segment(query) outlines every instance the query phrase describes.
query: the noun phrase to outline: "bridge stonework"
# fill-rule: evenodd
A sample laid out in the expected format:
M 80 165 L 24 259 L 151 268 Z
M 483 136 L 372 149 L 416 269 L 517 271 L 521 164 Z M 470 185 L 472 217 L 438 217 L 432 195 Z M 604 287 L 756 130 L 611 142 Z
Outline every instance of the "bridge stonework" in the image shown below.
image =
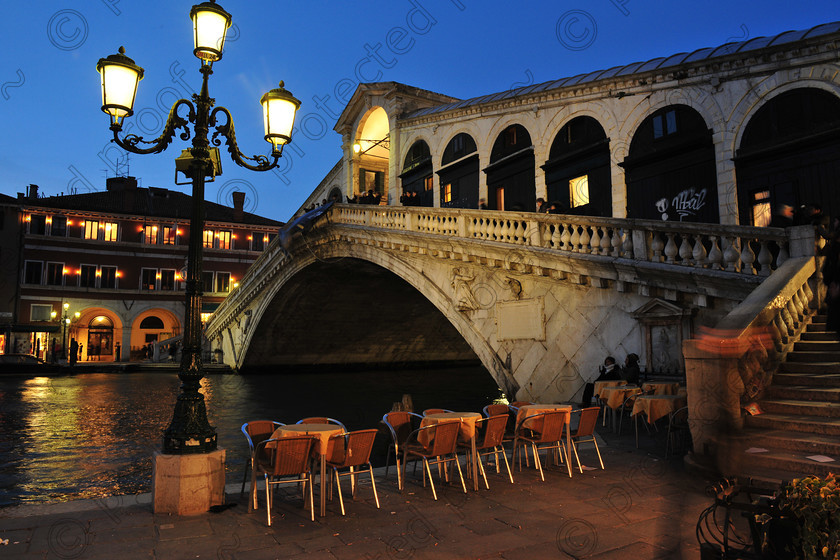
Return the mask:
M 679 317 L 677 337 L 669 343 L 679 363 L 672 364 L 675 370 L 683 370 L 681 344 L 701 325 L 715 325 L 752 292 L 787 256 L 790 246 L 785 230 L 522 213 L 423 208 L 394 208 L 336 205 L 314 221 L 279 236 L 208 323 L 207 337 L 231 367 L 279 367 L 306 364 L 394 364 L 425 360 L 478 358 L 508 397 L 549 402 L 578 399 L 583 383 L 597 376 L 597 367 L 608 354 L 620 359 L 634 351 L 650 370 L 659 357 L 651 354 L 648 327 L 663 312 Z M 767 247 L 774 242 L 782 248 L 775 262 Z

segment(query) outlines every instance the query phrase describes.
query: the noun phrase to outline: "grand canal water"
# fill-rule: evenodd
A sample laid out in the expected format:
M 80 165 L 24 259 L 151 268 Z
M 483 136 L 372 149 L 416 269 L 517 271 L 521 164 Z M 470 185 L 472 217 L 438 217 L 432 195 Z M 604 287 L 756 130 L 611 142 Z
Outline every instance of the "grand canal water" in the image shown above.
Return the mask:
M 176 375 L 156 373 L 93 373 L 55 377 L 0 376 L 0 507 L 24 503 L 43 503 L 147 492 L 151 490 L 152 453 L 160 447 L 162 434 L 170 421 L 180 383 Z M 241 481 L 248 449 L 239 427 L 248 420 L 270 419 L 292 424 L 305 416 L 328 416 L 339 419 L 350 429 L 377 428 L 380 419 L 403 394 L 412 395 L 415 411 L 433 407 L 477 411 L 500 394 L 489 374 L 481 367 L 270 375 L 210 375 L 202 381 L 210 423 L 217 429 L 219 446 L 227 450 L 227 482 Z M 381 457 L 387 441 L 379 436 L 374 453 Z

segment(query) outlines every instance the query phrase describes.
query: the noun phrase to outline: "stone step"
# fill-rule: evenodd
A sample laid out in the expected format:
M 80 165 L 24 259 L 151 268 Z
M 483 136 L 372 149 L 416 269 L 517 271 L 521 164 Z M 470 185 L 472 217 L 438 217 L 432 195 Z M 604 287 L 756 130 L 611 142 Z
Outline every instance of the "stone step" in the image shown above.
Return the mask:
M 813 321 L 809 322 L 806 326 L 805 332 L 832 332 L 828 330 L 825 321 L 819 322 L 811 320 Z
M 772 448 L 763 453 L 748 453 L 744 452 L 741 470 L 746 473 L 753 471 L 783 471 L 789 475 L 788 481 L 794 478 L 800 478 L 810 475 L 825 477 L 831 472 L 836 472 L 840 463 L 836 460 L 823 463 L 811 459 L 807 459 L 805 455 Z
M 787 354 L 786 361 L 787 363 L 796 362 L 802 363 L 825 362 L 840 362 L 840 352 L 826 351 L 799 351 L 795 350 Z
M 806 434 L 799 432 L 780 430 L 767 430 L 745 429 L 743 433 L 744 437 L 742 446 L 746 446 L 780 450 L 805 456 L 816 455 L 826 455 L 840 460 L 840 437 L 820 434 Z
M 840 436 L 840 418 L 830 418 L 815 416 L 798 416 L 800 415 L 767 412 L 745 418 L 745 427 L 769 429 L 836 436 Z
M 794 343 L 794 352 L 802 351 L 805 352 L 823 352 L 821 353 L 830 352 L 837 353 L 838 357 L 840 357 L 840 342 L 835 340 L 829 341 L 805 341 L 801 340 Z
M 832 332 L 815 331 L 809 332 L 808 331 L 801 333 L 800 340 L 805 341 L 836 341 L 837 337 L 836 333 Z
M 840 422 L 840 403 L 835 403 L 823 401 L 806 401 L 790 399 L 763 399 L 758 403 L 762 410 L 766 413 L 788 414 L 792 415 L 831 418 L 837 418 Z
M 773 384 L 781 386 L 791 386 L 806 385 L 812 387 L 832 388 L 840 385 L 840 374 L 801 373 L 778 373 L 773 376 Z
M 771 399 L 789 399 L 803 401 L 823 401 L 835 403 L 840 403 L 840 387 L 830 386 L 788 385 L 777 384 L 774 376 L 774 384 L 768 387 L 765 396 Z
M 804 362 L 782 362 L 779 367 L 778 371 L 782 373 L 805 374 L 840 374 L 840 362 L 812 362 L 808 363 Z

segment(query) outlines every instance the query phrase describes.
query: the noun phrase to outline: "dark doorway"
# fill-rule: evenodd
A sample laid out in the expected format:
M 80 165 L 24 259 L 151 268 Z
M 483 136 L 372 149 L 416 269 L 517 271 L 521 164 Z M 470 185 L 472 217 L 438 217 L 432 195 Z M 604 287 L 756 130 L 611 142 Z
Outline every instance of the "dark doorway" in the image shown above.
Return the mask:
M 630 147 L 629 154 L 622 164 L 626 171 L 627 197 L 627 214 L 629 218 L 636 218 L 674 221 L 719 223 L 717 183 L 714 146 L 712 139 L 712 131 L 708 129 L 701 115 L 691 108 L 683 105 L 672 105 L 657 111 L 644 120 L 634 135 Z
M 771 210 L 785 203 L 798 209 L 803 205 L 818 203 L 822 206 L 824 215 L 840 216 L 840 100 L 833 94 L 818 89 L 802 88 L 783 93 L 766 102 L 749 121 L 735 158 L 738 189 L 739 220 L 742 225 L 766 225 Z
M 479 160 L 476 145 L 472 137 L 464 133 L 459 133 L 447 145 L 444 151 L 441 162 L 442 168 L 438 171 L 440 187 L 440 206 L 458 208 L 477 208 L 479 193 Z
M 490 209 L 516 211 L 534 211 L 536 203 L 534 166 L 535 168 L 534 152 L 529 133 L 523 126 L 517 124 L 507 127 L 497 138 L 491 151 L 490 164 L 484 171 L 487 175 L 488 203 Z
M 545 171 L 548 199 L 549 203 L 559 203 L 562 213 L 581 215 L 604 216 L 612 216 L 612 196 L 609 141 L 601 125 L 594 118 L 585 116 L 573 119 L 563 127 L 555 138 L 551 146 L 548 159 L 542 167 Z

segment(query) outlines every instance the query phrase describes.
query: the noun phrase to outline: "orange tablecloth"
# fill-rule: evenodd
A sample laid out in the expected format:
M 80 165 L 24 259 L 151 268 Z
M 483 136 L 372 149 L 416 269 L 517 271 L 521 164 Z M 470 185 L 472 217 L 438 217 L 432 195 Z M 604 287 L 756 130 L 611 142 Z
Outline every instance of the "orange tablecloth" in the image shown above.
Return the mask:
M 571 414 L 572 407 L 571 405 L 559 404 L 532 404 L 520 407 L 517 413 L 516 426 L 519 426 L 522 420 L 530 416 L 536 415 L 541 413 L 559 410 L 560 411 L 566 411 Z M 568 422 L 568 414 L 567 416 L 567 424 Z
M 687 405 L 686 397 L 682 395 L 642 395 L 636 398 L 631 415 L 634 416 L 644 411 L 650 424 L 661 418 Z
M 626 398 L 642 392 L 641 387 L 622 385 L 620 386 L 603 388 L 600 396 L 601 400 L 605 401 L 607 406 L 613 409 L 616 409 L 620 407 Z
M 593 394 L 597 396 L 597 395 L 601 395 L 602 390 L 607 387 L 614 387 L 624 385 L 626 381 L 620 380 L 610 380 L 594 381 L 594 390 Z
M 325 485 L 326 457 L 329 452 L 329 440 L 332 435 L 342 433 L 342 428 L 334 424 L 325 424 L 314 423 L 310 424 L 297 424 L 281 426 L 272 434 L 272 438 L 278 438 L 308 435 L 315 437 L 315 442 L 312 450 L 320 455 L 320 476 L 321 480 L 320 501 L 320 515 L 325 517 L 325 506 L 326 490 Z
M 435 425 L 443 422 L 460 421 L 460 436 L 462 440 L 467 441 L 471 440 L 475 434 L 475 422 L 482 417 L 481 414 L 472 412 L 448 412 L 446 413 L 437 413 L 426 416 L 421 420 L 420 427 Z M 427 446 L 430 442 L 430 430 L 425 430 L 418 433 L 418 440 L 422 445 Z
M 647 382 L 643 383 L 642 388 L 645 393 L 652 390 L 654 395 L 677 395 L 680 387 L 679 382 L 663 382 Z

